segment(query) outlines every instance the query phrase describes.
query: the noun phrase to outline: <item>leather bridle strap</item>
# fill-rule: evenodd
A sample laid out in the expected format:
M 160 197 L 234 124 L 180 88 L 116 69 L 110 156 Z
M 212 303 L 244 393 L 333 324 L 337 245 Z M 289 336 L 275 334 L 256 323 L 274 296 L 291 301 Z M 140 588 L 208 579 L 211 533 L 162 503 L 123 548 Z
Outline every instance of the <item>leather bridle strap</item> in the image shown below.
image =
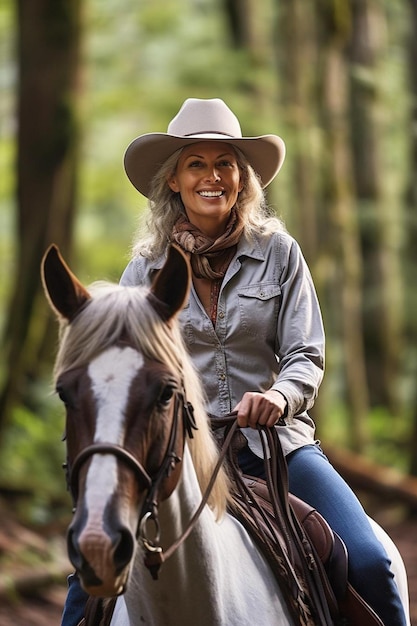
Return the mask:
M 144 501 L 139 518 L 137 537 L 140 538 L 140 531 L 143 519 L 152 519 L 157 525 L 158 494 L 163 479 L 168 476 L 177 463 L 182 459 L 175 454 L 175 446 L 177 438 L 179 408 L 181 399 L 184 408 L 184 398 L 178 392 L 175 397 L 173 411 L 173 417 L 171 429 L 166 451 L 159 469 L 156 475 L 152 480 L 148 488 L 148 492 Z
M 152 480 L 150 476 L 143 466 L 132 454 L 122 447 L 116 444 L 103 442 L 97 442 L 88 446 L 81 451 L 75 459 L 70 469 L 69 486 L 75 502 L 77 501 L 78 489 L 78 480 L 81 467 L 90 457 L 96 454 L 110 454 L 120 459 L 134 471 L 139 481 L 143 484 L 146 489 L 150 488 L 152 484 Z
M 67 471 L 67 483 L 76 505 L 78 493 L 78 485 L 79 473 L 82 465 L 92 456 L 96 454 L 110 454 L 116 457 L 122 461 L 133 470 L 138 480 L 148 492 L 148 500 L 150 492 L 154 495 L 156 489 L 159 485 L 161 480 L 169 471 L 170 466 L 174 463 L 180 460 L 174 454 L 173 450 L 177 432 L 178 412 L 181 398 L 183 409 L 187 432 L 192 436 L 192 429 L 196 429 L 192 414 L 192 408 L 189 403 L 185 404 L 183 395 L 177 392 L 174 405 L 174 418 L 166 453 L 156 476 L 152 478 L 144 467 L 135 456 L 120 445 L 108 442 L 96 442 L 84 448 L 78 455 L 71 466 L 65 464 Z
M 190 520 L 187 526 L 181 535 L 169 548 L 164 551 L 158 546 L 156 546 L 145 538 L 141 536 L 139 538 L 145 551 L 145 563 L 155 580 L 158 578 L 158 572 L 161 566 L 167 559 L 171 557 L 180 546 L 188 537 L 195 526 L 210 496 L 217 477 L 238 426 L 237 419 L 232 424 L 222 446 L 217 462 L 209 482 L 204 493 L 200 504 Z M 228 415 L 227 423 L 230 424 L 231 419 L 235 414 Z M 143 524 L 140 529 L 143 530 Z
M 237 420 L 235 420 L 232 425 L 225 440 L 221 450 L 214 470 L 198 508 L 191 519 L 183 533 L 165 552 L 165 560 L 171 556 L 175 551 L 185 540 L 187 538 L 194 527 L 203 509 L 207 503 L 212 491 L 215 482 L 231 442 L 234 434 L 238 426 Z

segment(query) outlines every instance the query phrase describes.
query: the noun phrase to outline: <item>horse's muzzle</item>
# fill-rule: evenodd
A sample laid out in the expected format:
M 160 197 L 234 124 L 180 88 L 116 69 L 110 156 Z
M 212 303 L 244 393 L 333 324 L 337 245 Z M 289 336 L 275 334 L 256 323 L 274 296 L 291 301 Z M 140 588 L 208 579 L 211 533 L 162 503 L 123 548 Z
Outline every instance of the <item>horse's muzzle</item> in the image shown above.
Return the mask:
M 67 539 L 68 555 L 79 576 L 83 587 L 90 595 L 103 596 L 107 597 L 119 595 L 125 591 L 129 574 L 130 564 L 134 555 L 136 544 L 135 538 L 130 529 L 120 521 L 115 524 L 115 519 L 111 525 L 105 522 L 98 526 L 91 524 L 84 524 L 85 516 L 74 519 L 68 530 Z

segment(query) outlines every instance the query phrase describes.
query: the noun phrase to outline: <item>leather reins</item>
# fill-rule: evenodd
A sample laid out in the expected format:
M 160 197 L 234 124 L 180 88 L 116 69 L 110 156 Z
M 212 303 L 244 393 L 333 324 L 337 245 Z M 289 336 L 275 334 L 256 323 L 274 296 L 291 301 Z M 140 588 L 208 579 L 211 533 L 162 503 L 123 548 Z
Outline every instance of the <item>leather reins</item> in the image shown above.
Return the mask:
M 160 567 L 167 559 L 171 557 L 180 546 L 187 538 L 195 526 L 203 510 L 207 503 L 219 472 L 222 466 L 234 434 L 238 427 L 237 420 L 234 420 L 225 439 L 209 482 L 202 497 L 201 502 L 181 535 L 164 552 L 161 546 L 156 544 L 156 540 L 159 541 L 159 526 L 157 520 L 150 511 L 140 517 L 138 539 L 145 551 L 145 557 L 144 561 L 154 580 L 157 580 Z M 149 519 L 153 520 L 156 526 L 156 531 L 157 535 L 155 540 L 151 540 L 145 535 L 146 525 Z M 231 413 L 228 418 L 228 423 L 237 414 Z M 187 408 L 192 411 L 192 406 L 187 402 Z

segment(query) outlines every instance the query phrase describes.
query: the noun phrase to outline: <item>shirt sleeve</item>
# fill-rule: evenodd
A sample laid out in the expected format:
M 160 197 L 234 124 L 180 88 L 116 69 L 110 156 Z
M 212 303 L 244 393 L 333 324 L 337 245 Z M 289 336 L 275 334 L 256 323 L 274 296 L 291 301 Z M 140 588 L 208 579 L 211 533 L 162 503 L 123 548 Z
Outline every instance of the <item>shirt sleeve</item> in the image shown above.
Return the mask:
M 321 312 L 316 292 L 310 272 L 299 246 L 292 238 L 285 254 L 280 281 L 281 287 L 281 303 L 278 318 L 276 342 L 276 351 L 279 358 L 279 374 L 272 388 L 283 394 L 287 401 L 289 418 L 306 411 L 313 406 L 324 372 L 324 361 L 325 339 Z

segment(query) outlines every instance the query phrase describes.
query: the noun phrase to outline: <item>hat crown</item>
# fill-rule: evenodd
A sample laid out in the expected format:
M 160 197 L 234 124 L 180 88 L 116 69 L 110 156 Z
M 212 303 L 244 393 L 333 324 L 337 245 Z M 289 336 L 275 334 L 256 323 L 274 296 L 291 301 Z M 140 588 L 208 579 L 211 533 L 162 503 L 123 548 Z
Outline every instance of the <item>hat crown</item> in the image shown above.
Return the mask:
M 202 99 L 190 98 L 185 101 L 177 114 L 171 121 L 168 127 L 168 134 L 180 137 L 207 136 L 217 135 L 235 138 L 241 138 L 242 134 L 240 124 L 236 116 L 222 100 L 217 98 L 213 99 Z

